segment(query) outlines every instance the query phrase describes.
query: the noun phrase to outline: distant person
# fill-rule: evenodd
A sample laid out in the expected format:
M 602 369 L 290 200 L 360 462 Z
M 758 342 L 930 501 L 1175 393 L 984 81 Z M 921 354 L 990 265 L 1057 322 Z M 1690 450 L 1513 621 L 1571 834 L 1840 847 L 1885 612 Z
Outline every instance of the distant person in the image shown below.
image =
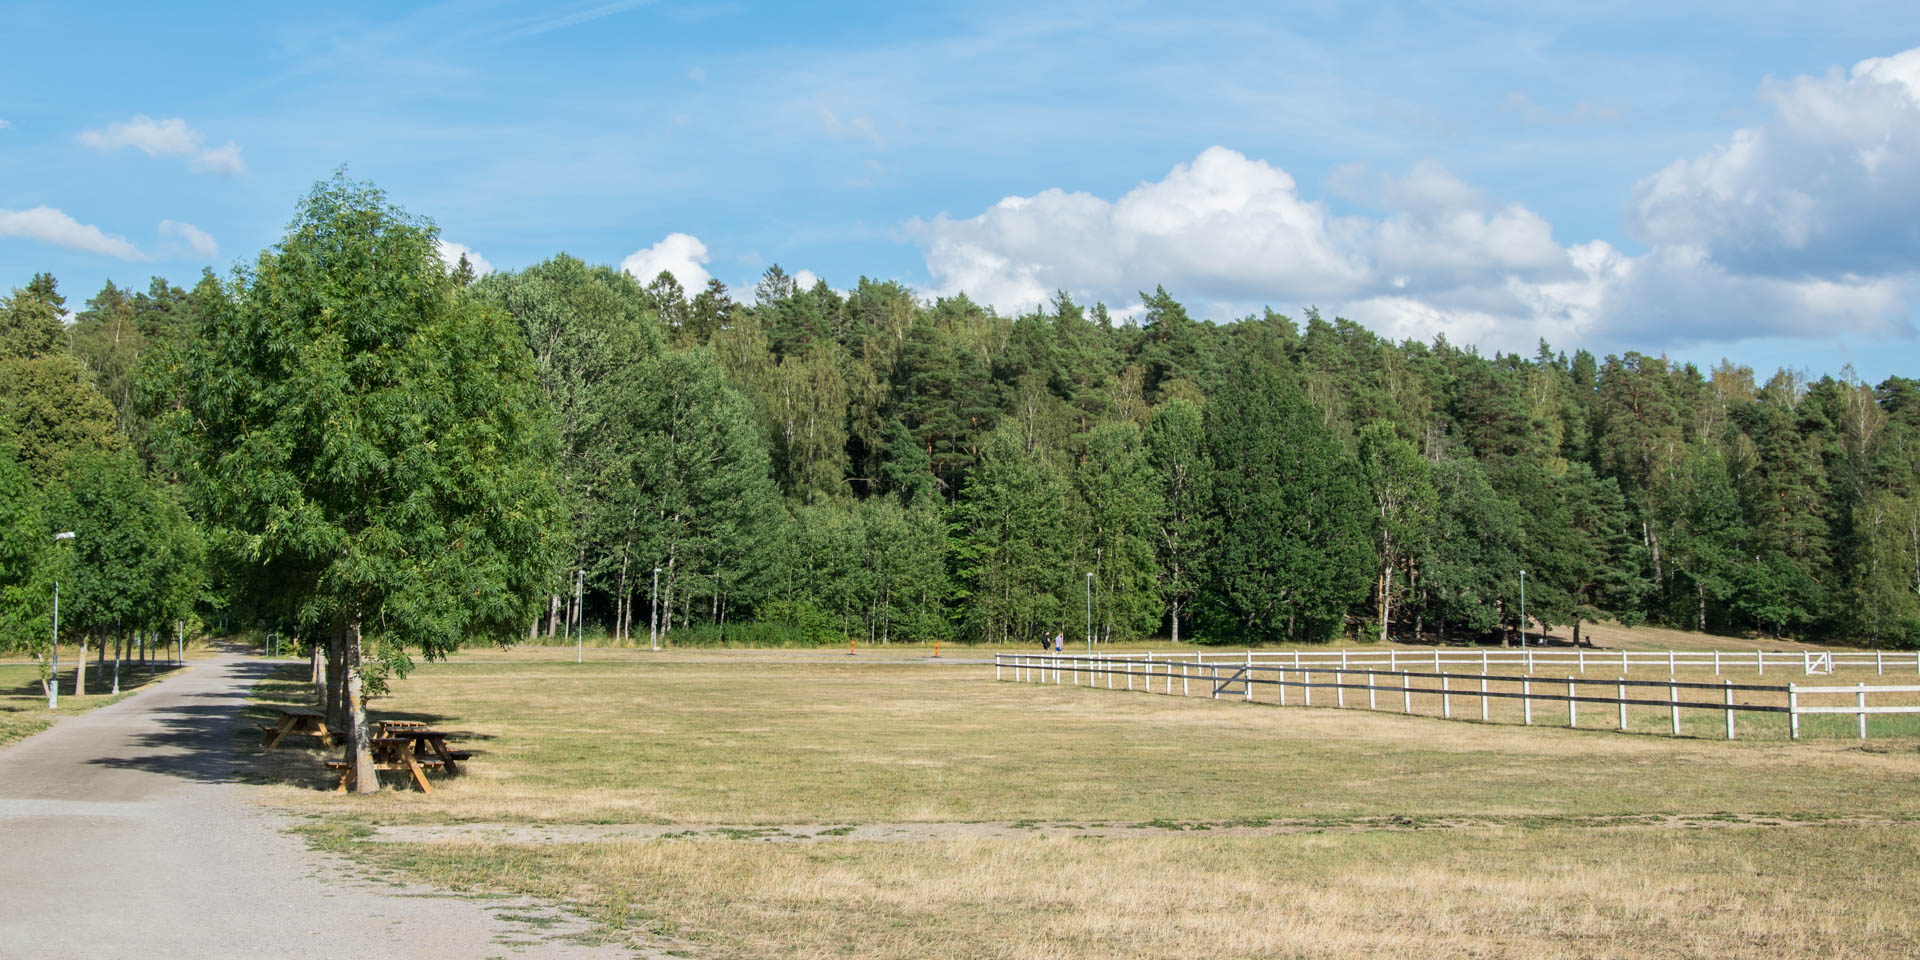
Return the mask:
M 1063 652 L 1064 646 L 1064 632 L 1058 632 L 1054 638 L 1054 652 L 1059 653 Z
M 1047 651 L 1050 647 L 1051 643 L 1049 637 L 1043 634 L 1039 642 L 1040 647 L 1043 651 Z

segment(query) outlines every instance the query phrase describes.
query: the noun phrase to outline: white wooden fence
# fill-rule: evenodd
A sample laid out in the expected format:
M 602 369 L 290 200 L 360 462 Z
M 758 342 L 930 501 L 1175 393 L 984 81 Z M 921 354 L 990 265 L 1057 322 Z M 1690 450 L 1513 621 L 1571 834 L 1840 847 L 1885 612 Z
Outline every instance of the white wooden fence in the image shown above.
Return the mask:
M 1515 650 L 1491 659 L 1469 658 L 1464 662 L 1482 667 L 1478 674 L 1441 671 L 1431 664 L 1453 665 L 1444 655 L 1471 651 L 1434 651 L 1432 660 L 1421 654 L 1400 670 L 1392 663 L 1383 670 L 1361 660 L 1374 654 L 1362 651 L 1343 661 L 1332 651 L 1309 652 L 1298 658 L 1292 653 L 1102 655 L 1098 654 L 995 654 L 996 680 L 1062 685 L 1082 685 L 1151 692 L 1191 696 L 1197 681 L 1201 692 L 1217 700 L 1224 693 L 1254 702 L 1256 686 L 1275 688 L 1277 704 L 1287 706 L 1288 690 L 1298 691 L 1303 705 L 1313 706 L 1314 690 L 1332 691 L 1335 706 L 1345 708 L 1348 692 L 1366 692 L 1367 709 L 1379 709 L 1380 694 L 1398 695 L 1401 712 L 1413 713 L 1413 696 L 1439 697 L 1442 717 L 1453 719 L 1456 698 L 1478 706 L 1478 719 L 1488 721 L 1492 701 L 1518 700 L 1524 724 L 1533 724 L 1535 703 L 1565 703 L 1568 727 L 1577 727 L 1580 703 L 1614 706 L 1617 730 L 1629 730 L 1629 706 L 1665 708 L 1673 736 L 1681 733 L 1681 709 L 1724 713 L 1725 737 L 1735 739 L 1737 713 L 1786 714 L 1791 739 L 1800 739 L 1800 718 L 1807 715 L 1855 714 L 1859 738 L 1867 737 L 1867 715 L 1920 714 L 1920 684 L 1785 685 L 1718 683 L 1675 679 L 1678 666 L 1722 669 L 1734 661 L 1661 660 L 1670 670 L 1666 680 L 1631 680 L 1623 674 L 1632 661 L 1608 656 L 1604 664 L 1622 668 L 1622 675 L 1610 679 L 1491 674 L 1492 666 L 1524 663 L 1528 670 L 1549 665 L 1544 659 L 1515 661 Z M 1895 695 L 1906 702 L 1869 704 L 1868 695 Z M 1766 661 L 1748 656 L 1744 662 L 1762 670 Z M 1831 703 L 1835 697 L 1851 698 L 1847 703 Z M 1408 655 L 1389 650 L 1395 661 Z M 1798 664 L 1812 674 L 1814 666 Z
M 1813 675 L 1832 674 L 1836 668 L 1873 668 L 1879 676 L 1890 672 L 1920 674 L 1920 651 L 1846 650 L 1664 650 L 1615 650 L 1532 648 L 1485 649 L 1352 649 L 1305 651 L 1235 652 L 1185 652 L 1143 655 L 1158 662 L 1244 664 L 1249 656 L 1256 667 L 1286 666 L 1293 669 L 1330 669 L 1383 668 L 1390 670 L 1425 668 L 1436 673 L 1445 668 L 1517 667 L 1531 673 L 1572 669 L 1583 674 L 1590 669 L 1617 671 L 1619 675 L 1664 670 L 1670 677 L 1683 668 L 1712 668 L 1717 677 L 1724 671 L 1750 670 L 1763 677 L 1769 670 Z

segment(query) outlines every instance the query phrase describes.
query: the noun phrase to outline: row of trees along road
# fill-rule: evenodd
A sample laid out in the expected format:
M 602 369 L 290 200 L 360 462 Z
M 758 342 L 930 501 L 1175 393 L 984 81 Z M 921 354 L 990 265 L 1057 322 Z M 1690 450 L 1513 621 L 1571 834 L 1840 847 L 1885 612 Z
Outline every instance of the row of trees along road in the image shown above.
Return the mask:
M 552 635 L 589 621 L 622 638 L 653 623 L 677 641 L 1030 640 L 1088 622 L 1101 642 L 1156 634 L 1203 642 L 1507 635 L 1518 626 L 1518 572 L 1527 570 L 1528 615 L 1545 626 L 1613 619 L 1890 644 L 1920 644 L 1920 381 L 1755 373 L 1727 361 L 1708 372 L 1637 352 L 1484 356 L 1444 341 L 1390 343 L 1345 320 L 1262 313 L 1226 323 L 1197 322 L 1163 289 L 1146 294 L 1125 320 L 1066 296 L 1007 317 L 958 296 L 926 302 L 892 281 L 803 288 L 774 266 L 743 303 L 718 281 L 688 292 L 667 273 L 644 281 L 564 255 L 484 279 L 436 260 L 434 226 L 390 205 L 375 188 L 336 176 L 304 198 L 286 239 L 225 279 L 207 272 L 190 292 L 157 279 L 141 294 L 110 284 L 69 319 L 52 279 L 39 274 L 5 300 L 0 383 L 0 469 L 19 477 L 0 504 L 0 643 L 44 643 L 51 580 L 64 568 L 75 592 L 62 630 L 84 638 L 198 617 L 295 631 L 329 651 L 332 709 L 358 733 L 359 694 L 408 669 L 407 648 L 436 658 L 469 639 Z M 85 566 L 100 584 L 142 585 L 89 598 Z M 72 527 L 83 536 L 56 548 L 49 532 Z M 124 543 L 86 531 L 126 530 Z

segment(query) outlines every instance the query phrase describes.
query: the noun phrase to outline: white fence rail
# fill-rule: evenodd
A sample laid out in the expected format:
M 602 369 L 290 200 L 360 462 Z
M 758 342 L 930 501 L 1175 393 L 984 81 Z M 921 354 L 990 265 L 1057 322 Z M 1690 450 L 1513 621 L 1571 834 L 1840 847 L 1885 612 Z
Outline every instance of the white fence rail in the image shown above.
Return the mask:
M 1348 692 L 1365 692 L 1368 710 L 1380 710 L 1380 694 L 1397 695 L 1401 712 L 1413 713 L 1413 697 L 1438 697 L 1442 717 L 1453 719 L 1456 699 L 1478 707 L 1478 719 L 1488 722 L 1494 701 L 1519 701 L 1523 724 L 1533 724 L 1535 703 L 1565 703 L 1568 727 L 1578 727 L 1578 706 L 1584 703 L 1615 707 L 1617 730 L 1629 730 L 1629 706 L 1664 708 L 1672 735 L 1681 734 L 1681 709 L 1723 713 L 1726 739 L 1736 738 L 1736 713 L 1785 714 L 1791 739 L 1799 739 L 1802 716 L 1846 714 L 1856 715 L 1858 737 L 1866 738 L 1868 715 L 1920 714 L 1920 684 L 1785 685 L 1679 680 L 1672 673 L 1678 666 L 1723 668 L 1733 661 L 1661 660 L 1671 671 L 1665 680 L 1630 680 L 1623 674 L 1626 662 L 1609 656 L 1604 665 L 1622 667 L 1622 676 L 1606 679 L 1570 676 L 1498 675 L 1489 672 L 1493 666 L 1522 664 L 1529 670 L 1550 665 L 1543 659 L 1515 660 L 1516 651 L 1463 661 L 1482 668 L 1478 674 L 1419 668 L 1419 660 L 1451 666 L 1446 652 L 1434 651 L 1435 660 L 1419 654 L 1405 669 L 1380 669 L 1363 661 L 1370 650 L 1343 661 L 1331 651 L 1234 655 L 1192 653 L 1133 656 L 1092 654 L 995 654 L 996 680 L 1059 685 L 1082 685 L 1163 693 L 1190 697 L 1197 682 L 1201 693 L 1217 700 L 1224 694 L 1254 702 L 1256 686 L 1273 688 L 1277 704 L 1287 706 L 1289 690 L 1298 692 L 1303 705 L 1313 706 L 1314 691 L 1332 691 L 1334 706 L 1345 708 Z M 1896 695 L 1905 702 L 1868 704 L 1868 695 Z M 1750 657 L 1743 661 L 1761 669 L 1766 661 Z M 1396 660 L 1407 655 L 1389 651 Z M 1851 702 L 1831 703 L 1838 696 Z
M 1265 668 L 1285 665 L 1292 669 L 1425 669 L 1517 667 L 1531 673 L 1549 670 L 1614 670 L 1623 675 L 1652 670 L 1674 675 L 1681 669 L 1712 668 L 1716 676 L 1727 670 L 1751 670 L 1762 677 L 1770 670 L 1811 676 L 1832 674 L 1836 668 L 1873 668 L 1879 676 L 1890 672 L 1920 674 L 1920 651 L 1842 650 L 1765 651 L 1753 650 L 1639 650 L 1541 649 L 1532 647 L 1470 650 L 1412 649 L 1239 652 L 1185 652 L 1145 655 L 1156 662 L 1187 662 L 1201 665 L 1235 663 Z

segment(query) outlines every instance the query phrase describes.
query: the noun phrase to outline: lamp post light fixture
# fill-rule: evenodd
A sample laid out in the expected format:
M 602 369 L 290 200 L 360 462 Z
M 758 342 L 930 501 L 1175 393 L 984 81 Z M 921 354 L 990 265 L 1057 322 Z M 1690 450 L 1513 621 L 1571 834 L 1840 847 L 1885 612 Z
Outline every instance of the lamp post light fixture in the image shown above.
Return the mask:
M 48 710 L 54 710 L 58 707 L 59 669 L 58 651 L 59 633 L 59 582 L 56 576 L 54 583 L 54 593 L 52 627 L 52 641 L 50 663 L 50 681 L 48 685 Z M 53 538 L 56 543 L 74 539 L 76 535 L 73 531 L 57 532 Z
M 650 637 L 652 650 L 658 652 L 660 648 L 659 643 L 658 620 L 658 584 L 660 569 L 657 565 L 653 570 L 653 586 L 650 595 Z

